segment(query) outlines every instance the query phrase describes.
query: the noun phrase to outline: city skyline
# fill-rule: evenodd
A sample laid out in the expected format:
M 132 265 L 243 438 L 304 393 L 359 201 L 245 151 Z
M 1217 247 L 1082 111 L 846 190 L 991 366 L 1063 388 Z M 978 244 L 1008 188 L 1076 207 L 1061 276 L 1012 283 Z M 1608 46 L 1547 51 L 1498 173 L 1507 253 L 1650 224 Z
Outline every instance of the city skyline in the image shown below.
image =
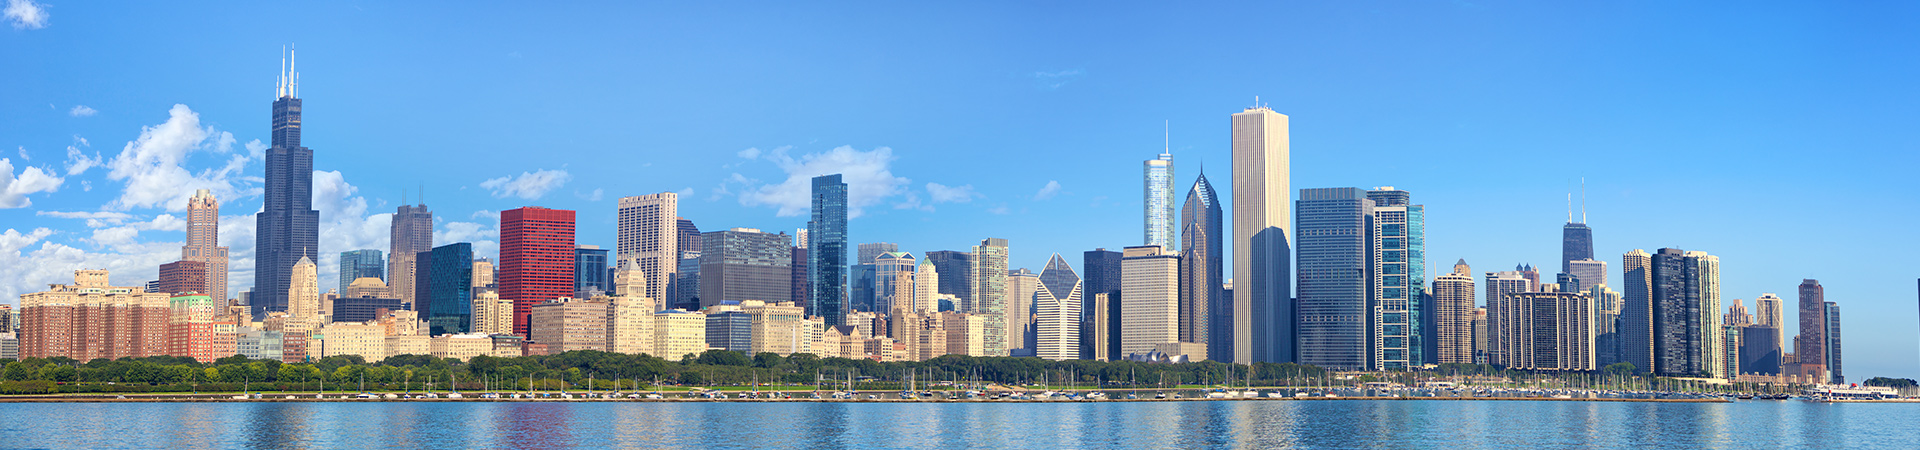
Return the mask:
M 81 156 L 114 160 L 120 142 L 132 143 L 127 151 L 159 151 L 167 132 L 194 132 L 213 126 L 213 134 L 232 133 L 231 155 L 207 150 L 182 152 L 180 167 L 189 175 L 221 167 L 227 158 L 247 151 L 247 141 L 269 141 L 260 128 L 264 97 L 250 75 L 270 72 L 271 58 L 284 40 L 306 44 L 309 61 L 303 72 L 329 74 L 305 81 L 310 94 L 316 85 L 328 93 L 308 105 L 307 120 L 318 122 L 303 140 L 315 149 L 315 207 L 322 215 L 321 248 L 316 250 L 322 286 L 335 286 L 338 253 L 349 250 L 388 248 L 388 242 L 367 235 L 387 234 L 383 214 L 367 214 L 398 205 L 392 195 L 424 183 L 427 194 L 419 203 L 434 206 L 447 220 L 435 226 L 433 243 L 475 242 L 477 256 L 497 258 L 498 222 L 487 214 L 528 205 L 579 211 L 578 242 L 611 248 L 614 239 L 612 198 L 694 188 L 691 201 L 683 200 L 681 216 L 691 218 L 714 230 L 748 226 L 778 233 L 806 226 L 804 199 L 794 214 L 788 214 L 787 186 L 778 182 L 785 165 L 809 166 L 806 161 L 845 161 L 841 169 L 873 168 L 876 158 L 884 172 L 866 171 L 864 179 L 849 173 L 850 209 L 858 210 L 850 224 L 849 245 L 870 242 L 900 242 L 902 249 L 918 254 L 936 250 L 967 250 L 971 244 L 988 237 L 1004 237 L 1011 242 L 1009 268 L 1040 268 L 1049 254 L 1081 252 L 1098 247 L 1116 249 L 1138 244 L 1139 229 L 1133 227 L 1141 205 L 1124 200 L 1138 190 L 1136 162 L 1151 149 L 1151 121 L 1167 120 L 1179 128 L 1187 145 L 1169 144 L 1184 164 L 1193 163 L 1180 174 L 1197 174 L 1203 162 L 1227 163 L 1225 116 L 1259 94 L 1280 113 L 1317 124 L 1312 131 L 1294 130 L 1293 135 L 1302 142 L 1292 161 L 1301 166 L 1291 184 L 1296 187 L 1395 185 L 1419 194 L 1436 215 L 1429 228 L 1431 262 L 1463 258 L 1492 268 L 1519 263 L 1551 268 L 1561 204 L 1556 201 L 1569 192 L 1575 175 L 1541 177 L 1536 174 L 1516 175 L 1522 180 L 1504 185 L 1483 180 L 1452 181 L 1417 175 L 1418 167 L 1399 167 L 1392 170 L 1348 170 L 1334 163 L 1334 156 L 1346 152 L 1344 141 L 1361 141 L 1366 148 L 1387 148 L 1402 144 L 1366 140 L 1363 129 L 1348 128 L 1368 122 L 1350 111 L 1327 105 L 1333 98 L 1278 94 L 1316 85 L 1316 81 L 1282 78 L 1232 83 L 1232 92 L 1211 92 L 1204 102 L 1132 105 L 1122 121 L 1111 121 L 1092 128 L 1072 123 L 1068 134 L 1104 132 L 1118 137 L 1102 138 L 1101 145 L 1120 144 L 1125 152 L 1097 150 L 1092 146 L 1075 145 L 1062 151 L 1042 137 L 1016 143 L 1024 151 L 1007 154 L 1040 158 L 1099 159 L 1098 163 L 1074 169 L 1098 177 L 1072 178 L 1056 173 L 1014 173 L 995 178 L 971 179 L 943 169 L 957 165 L 935 154 L 956 149 L 926 144 L 908 145 L 918 138 L 873 130 L 884 127 L 870 126 L 803 132 L 780 126 L 781 131 L 757 135 L 755 143 L 664 144 L 659 151 L 641 148 L 634 152 L 644 157 L 679 150 L 702 156 L 661 162 L 629 160 L 602 161 L 599 152 L 583 149 L 554 158 L 482 166 L 454 163 L 469 176 L 450 178 L 388 172 L 373 161 L 386 156 L 399 141 L 379 139 L 377 129 L 359 114 L 382 105 L 350 91 L 370 81 L 365 74 L 347 76 L 374 62 L 355 62 L 344 44 L 354 40 L 319 36 L 274 36 L 271 43 L 259 37 L 231 38 L 231 52 L 220 52 L 224 63 L 238 68 L 233 83 L 173 79 L 133 84 L 159 93 L 166 99 L 129 96 L 136 100 L 114 100 L 104 96 L 88 98 L 38 75 L 7 75 L 7 81 L 59 95 L 12 93 L 5 98 L 37 107 L 0 106 L 13 124 L 0 124 L 0 135 L 19 137 L 17 142 L 0 142 L 21 147 L 20 156 L 13 154 L 11 170 L 52 166 L 65 180 L 58 192 L 23 194 L 33 204 L 0 211 L 0 217 L 8 217 L 9 243 L 0 254 L 8 262 L 57 264 L 48 274 L 35 271 L 4 280 L 7 295 L 0 302 L 17 302 L 14 296 L 51 283 L 64 283 L 76 268 L 114 268 L 115 285 L 135 285 L 154 276 L 153 268 L 171 259 L 148 261 L 139 258 L 150 253 L 178 255 L 180 235 L 161 214 L 178 219 L 185 214 L 176 210 L 193 189 L 157 193 L 137 190 L 134 177 L 103 176 L 104 169 L 70 175 L 71 166 L 57 162 L 62 148 L 72 144 Z M 1904 286 L 1876 280 L 1887 275 L 1901 280 L 1910 275 L 1843 259 L 1808 254 L 1807 249 L 1863 242 L 1783 231 L 1837 229 L 1838 223 L 1788 215 L 1794 210 L 1755 206 L 1760 203 L 1808 204 L 1812 197 L 1784 192 L 1790 189 L 1734 183 L 1734 178 L 1750 178 L 1756 163 L 1727 163 L 1724 168 L 1703 167 L 1704 179 L 1676 185 L 1646 185 L 1647 179 L 1594 180 L 1620 170 L 1602 162 L 1592 167 L 1563 172 L 1587 174 L 1592 191 L 1594 252 L 1602 262 L 1633 248 L 1673 247 L 1704 250 L 1722 258 L 1726 264 L 1723 299 L 1752 299 L 1763 292 L 1790 293 L 1801 278 L 1819 279 L 1834 290 L 1827 298 L 1846 304 L 1851 312 L 1908 306 L 1904 291 L 1881 285 Z M 1884 339 L 1851 339 L 1854 374 L 1913 374 L 1913 328 L 1907 322 L 1859 315 L 1845 325 L 1859 336 L 1889 336 Z M 1701 189 L 1711 186 L 1749 194 L 1726 200 L 1758 215 L 1738 218 L 1752 229 L 1736 235 L 1714 225 L 1663 222 L 1653 218 L 1653 211 L 1679 202 L 1643 196 L 1649 191 Z M 244 254 L 251 270 L 253 250 L 238 239 L 250 241 L 254 230 L 245 228 L 262 201 L 239 176 L 260 176 L 263 167 L 258 159 L 244 160 L 232 178 L 181 187 L 212 186 L 231 215 L 221 216 L 222 240 L 237 251 L 232 278 L 241 291 L 253 277 L 239 267 Z M 17 31 L 0 48 L 8 56 L 53 67 L 69 60 L 36 53 L 47 51 L 27 41 L 62 32 L 63 27 L 82 28 L 90 19 L 85 5 L 73 5 L 52 18 L 54 26 L 43 30 Z M 1095 69 L 1078 74 L 1053 77 L 1063 84 L 1046 88 L 1024 86 L 1014 89 L 1038 97 L 1057 98 L 1041 104 L 1051 111 L 1067 112 L 1067 99 L 1099 93 L 1104 75 L 1128 69 Z M 1867 172 L 1866 180 L 1825 179 L 1811 184 L 1787 184 L 1807 191 L 1889 179 L 1871 177 L 1883 169 L 1877 165 L 1836 163 L 1827 158 L 1813 163 L 1815 171 L 1830 164 Z M 1058 223 L 1061 207 L 1119 225 L 1094 230 L 1034 231 Z M 667 177 L 659 183 L 603 180 L 612 174 L 594 169 L 614 161 L 651 176 Z M 400 161 L 422 164 L 468 151 L 453 145 L 433 145 L 400 157 Z M 1446 146 L 1463 146 L 1501 131 L 1480 127 L 1476 133 L 1449 134 Z M 740 166 L 695 178 L 672 178 L 679 169 L 716 165 Z M 733 196 L 714 196 L 732 172 L 745 174 L 742 178 L 775 180 L 757 185 L 723 185 Z M 1516 140 L 1464 154 L 1484 157 L 1520 148 Z M 74 250 L 80 255 L 35 254 L 46 242 Z M 1682 158 L 1715 158 L 1724 153 L 1703 151 L 1679 154 Z M 896 187 L 897 193 L 875 197 L 870 188 L 875 185 Z M 74 216 L 93 215 L 103 226 L 83 226 Z M 69 107 L 78 104 L 89 104 L 95 115 L 82 116 Z M 1026 102 L 992 107 L 976 102 L 965 107 L 999 109 L 1022 107 Z M 137 195 L 161 195 L 160 201 L 142 206 Z M 1622 159 L 1644 161 L 1651 154 L 1629 151 Z M 1425 271 L 1430 277 L 1444 274 L 1445 269 L 1429 264 Z M 542 180 L 564 180 L 557 188 L 540 189 Z M 142 126 L 155 126 L 150 140 L 140 140 Z M 510 151 L 503 146 L 481 146 L 487 154 Z M 1222 203 L 1233 206 L 1230 189 L 1222 189 Z M 1191 185 L 1191 175 L 1173 182 L 1174 187 Z M 497 133 L 477 128 L 461 131 L 489 136 Z M 57 108 L 36 110 L 43 97 Z M 1670 151 L 1684 146 L 1678 142 L 1659 146 Z M 1507 201 L 1495 202 L 1480 199 L 1507 195 Z M 215 71 L 197 67 L 186 72 L 202 74 Z M 401 110 L 423 115 L 427 111 L 410 107 Z M 91 143 L 81 146 L 74 136 L 87 137 Z M 811 173 L 787 173 L 804 181 Z M 187 104 L 188 111 L 180 114 L 174 104 Z M 767 161 L 776 156 L 792 156 L 792 160 Z M 996 128 L 1019 129 L 1019 125 L 999 124 Z M 117 52 L 101 49 L 88 51 L 111 55 Z M 569 127 L 549 124 L 547 129 L 565 130 Z M 929 137 L 939 135 L 926 129 L 917 129 Z M 791 150 L 775 151 L 782 145 L 795 145 Z M 844 151 L 834 150 L 844 143 L 853 146 Z M 1225 272 L 1231 277 L 1235 270 L 1230 262 Z M 204 146 L 219 147 L 219 137 Z M 1066 206 L 1069 200 L 1090 206 Z M 1854 214 L 1855 209 L 1829 215 Z M 1900 215 L 1883 220 L 1901 222 Z M 662 135 L 693 134 L 664 131 Z M 60 132 L 29 130 L 42 127 Z M 1889 153 L 1897 162 L 1903 155 Z M 165 249 L 143 249 L 148 244 Z M 48 227 L 44 236 L 35 229 Z M 823 156 L 807 160 L 808 153 Z M 1487 214 L 1498 208 L 1503 215 Z M 1406 155 L 1424 154 L 1408 149 Z M 1776 239 L 1779 234 L 1797 239 Z M 1730 129 L 1759 132 L 1745 127 Z M 1227 261 L 1235 260 L 1228 249 Z

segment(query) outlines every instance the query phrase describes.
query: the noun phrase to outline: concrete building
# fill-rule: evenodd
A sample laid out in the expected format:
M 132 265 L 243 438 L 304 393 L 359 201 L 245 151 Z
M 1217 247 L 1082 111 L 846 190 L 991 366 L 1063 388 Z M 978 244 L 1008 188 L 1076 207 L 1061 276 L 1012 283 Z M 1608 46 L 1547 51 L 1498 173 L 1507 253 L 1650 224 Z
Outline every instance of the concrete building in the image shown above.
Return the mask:
M 1754 325 L 1775 327 L 1780 329 L 1783 325 L 1783 317 L 1782 300 L 1775 293 L 1764 293 L 1755 299 L 1755 310 Z
M 1122 305 L 1120 342 L 1122 354 L 1142 354 L 1154 351 L 1156 344 L 1178 342 L 1178 256 L 1155 246 L 1125 247 L 1122 271 L 1124 301 Z
M 781 302 L 792 300 L 791 237 L 783 232 L 776 234 L 750 228 L 733 228 L 728 230 L 703 233 L 703 246 L 700 258 L 700 300 L 702 308 L 726 301 L 740 301 L 751 300 Z
M 1643 250 L 1636 249 L 1623 255 L 1622 301 L 1618 323 L 1618 361 L 1633 364 L 1637 370 L 1644 373 L 1654 371 L 1652 281 L 1651 271 L 1652 256 Z
M 514 302 L 510 299 L 501 299 L 496 288 L 476 288 L 473 301 L 473 323 L 471 329 L 474 333 L 491 334 L 514 334 L 513 317 Z
M 1082 288 L 1079 277 L 1059 254 L 1055 252 L 1039 276 L 1038 289 L 1033 297 L 1034 355 L 1043 359 L 1056 360 L 1078 359 L 1080 354 L 1081 292 Z
M 708 349 L 705 333 L 706 329 L 706 317 L 703 313 L 680 310 L 667 310 L 654 313 L 655 325 L 655 347 L 659 357 L 671 361 L 679 361 L 686 355 L 696 355 Z
M 234 324 L 226 321 L 223 326 L 216 323 L 216 302 L 208 295 L 191 292 L 173 295 L 169 299 L 168 354 L 173 356 L 188 357 L 203 363 L 210 363 L 217 359 L 236 354 L 234 330 Z
M 1564 263 L 1568 268 L 1569 272 L 1565 272 L 1575 277 L 1582 287 L 1578 290 L 1584 291 L 1586 286 L 1610 286 L 1608 282 L 1608 270 L 1606 262 L 1589 259 L 1569 261 Z
M 937 267 L 931 261 L 923 259 L 915 268 L 913 277 L 914 281 L 913 295 L 914 301 L 909 309 L 921 314 L 930 314 L 940 311 L 939 300 L 942 294 L 938 290 L 941 279 Z
M 354 280 L 342 291 L 341 298 L 392 298 L 399 301 L 399 297 L 393 295 L 388 285 L 381 278 L 363 277 Z
M 1724 328 L 1720 292 L 1719 263 L 1718 257 L 1699 251 L 1684 252 L 1685 273 L 1687 281 L 1686 294 L 1690 308 L 1697 308 L 1689 326 L 1692 330 L 1691 334 L 1698 337 L 1698 372 L 1713 378 L 1728 378 L 1733 375 L 1726 358 L 1726 332 Z
M 659 304 L 653 299 L 645 297 L 647 277 L 636 261 L 621 261 L 612 278 L 612 288 L 614 296 L 609 299 L 607 349 L 612 352 L 627 354 L 655 354 L 654 308 Z
M 497 272 L 500 297 L 512 300 L 515 306 L 514 332 L 529 337 L 529 317 L 533 305 L 571 295 L 574 285 L 575 211 L 533 207 L 524 207 L 501 212 L 500 245 L 500 262 Z
M 488 334 L 470 333 L 450 334 L 433 336 L 430 340 L 429 354 L 437 358 L 453 358 L 466 361 L 476 356 L 503 356 L 496 354 L 493 340 Z
M 218 246 L 219 201 L 208 189 L 200 189 L 188 200 L 186 243 L 183 247 L 181 260 L 202 263 L 203 276 L 198 278 L 204 280 L 205 286 L 200 292 L 206 293 L 218 303 L 224 304 L 230 299 L 228 295 L 229 285 L 228 279 L 229 247 Z
M 813 331 L 817 325 L 809 321 L 804 314 L 804 308 L 797 306 L 792 302 L 782 302 L 772 303 L 756 301 L 747 301 L 741 303 L 741 310 L 749 315 L 752 338 L 749 354 L 773 353 L 785 356 L 797 353 L 811 353 L 812 342 L 819 335 Z
M 1517 331 L 1505 329 L 1513 320 L 1502 316 L 1513 309 L 1506 304 L 1508 294 L 1530 292 L 1536 291 L 1534 282 L 1526 277 L 1522 270 L 1490 272 L 1485 274 L 1487 339 L 1486 347 L 1490 365 L 1507 365 L 1512 364 L 1504 358 L 1511 354 L 1504 339 L 1514 335 Z
M 287 310 L 289 317 L 300 319 L 316 326 L 328 322 L 322 317 L 320 293 L 317 276 L 317 267 L 310 259 L 302 257 L 292 268 L 288 281 L 290 286 L 287 296 Z
M 434 244 L 432 237 L 433 215 L 421 198 L 421 204 L 407 205 L 403 194 L 402 205 L 398 206 L 391 219 L 390 232 L 390 248 L 387 255 L 387 282 L 394 294 L 408 304 L 418 303 L 417 295 L 422 291 L 416 285 L 420 269 L 417 259 L 419 253 L 432 251 Z
M 607 351 L 608 333 L 608 303 L 603 299 L 578 299 L 564 297 L 534 305 L 532 313 L 532 326 L 529 340 L 547 345 L 550 354 L 581 350 Z
M 1831 379 L 1828 365 L 1827 347 L 1829 340 L 1825 310 L 1824 289 L 1816 279 L 1804 279 L 1798 288 L 1799 300 L 1798 312 L 1799 334 L 1795 342 L 1795 351 L 1800 369 L 1797 375 L 1818 379 Z
M 236 353 L 251 359 L 284 360 L 282 345 L 282 333 L 275 331 L 269 331 L 258 329 L 244 329 L 237 334 L 236 341 Z
M 973 356 L 985 356 L 984 347 L 985 335 L 985 321 L 978 315 L 947 311 L 937 313 L 941 329 L 947 333 L 945 340 L 947 347 L 946 353 Z
M 1008 239 L 988 238 L 972 248 L 972 307 L 961 311 L 984 316 L 987 337 L 984 346 L 987 356 L 1006 356 L 1014 344 L 1008 338 L 1010 331 L 1009 314 L 1008 267 L 1010 252 Z
M 1033 351 L 1035 336 L 1033 316 L 1034 296 L 1040 288 L 1040 276 L 1025 268 L 1010 270 L 1007 276 L 1007 306 L 1006 310 L 1007 340 L 1009 354 L 1013 356 L 1034 356 Z
M 1092 349 L 1092 357 L 1084 358 L 1102 361 L 1118 360 L 1119 344 L 1113 337 L 1118 329 L 1116 317 L 1118 308 L 1111 299 L 1119 294 L 1117 290 L 1112 292 L 1094 293 L 1094 310 L 1089 315 L 1083 334 L 1087 340 L 1083 345 L 1083 350 Z
M 387 347 L 385 327 L 377 322 L 338 322 L 325 325 L 310 337 L 310 351 L 316 359 L 333 356 L 356 355 L 363 357 L 369 362 L 377 362 L 390 356 Z
M 1222 361 L 1241 363 L 1295 361 L 1294 324 L 1290 231 L 1293 226 L 1287 201 L 1291 196 L 1289 169 L 1289 118 L 1260 104 L 1232 115 L 1231 159 L 1233 194 L 1232 234 L 1234 279 L 1237 283 L 1232 311 L 1234 352 L 1231 357 L 1215 356 Z
M 1507 345 L 1502 349 L 1506 354 L 1496 359 L 1507 361 L 1506 367 L 1527 370 L 1572 371 L 1592 371 L 1598 369 L 1594 345 L 1597 335 L 1594 325 L 1594 309 L 1591 300 L 1584 294 L 1565 292 L 1523 292 L 1506 295 L 1501 304 L 1504 309 L 1498 316 L 1504 323 L 1494 327 L 1505 335 L 1499 339 Z
M 157 285 L 152 291 L 165 294 L 196 293 L 208 294 L 212 293 L 207 267 L 209 263 L 187 260 L 183 260 L 161 265 L 159 269 L 159 279 Z
M 473 263 L 473 287 L 497 287 L 495 275 L 495 266 L 492 261 L 486 258 L 477 258 Z
M 1439 364 L 1475 364 L 1472 325 L 1477 306 L 1475 284 L 1469 267 L 1462 259 L 1454 265 L 1451 273 L 1437 277 L 1433 282 L 1433 297 L 1438 318 L 1437 327 L 1433 330 L 1438 350 L 1436 357 Z
M 618 200 L 617 241 L 614 258 L 623 261 L 633 261 L 646 276 L 649 288 L 644 297 L 658 300 L 657 311 L 672 308 L 665 301 L 674 298 L 666 289 L 673 283 L 681 255 L 680 243 L 682 239 L 677 208 L 678 194 L 672 191 L 646 195 L 624 197 Z

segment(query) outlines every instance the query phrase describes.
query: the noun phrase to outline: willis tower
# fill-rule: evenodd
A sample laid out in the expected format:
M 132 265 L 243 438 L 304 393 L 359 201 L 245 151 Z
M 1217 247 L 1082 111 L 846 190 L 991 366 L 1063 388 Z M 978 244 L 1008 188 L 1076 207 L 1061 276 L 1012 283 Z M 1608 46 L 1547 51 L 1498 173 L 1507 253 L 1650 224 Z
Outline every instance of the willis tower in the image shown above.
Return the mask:
M 265 156 L 264 208 L 257 216 L 255 259 L 255 283 L 249 298 L 252 311 L 256 319 L 263 319 L 268 312 L 287 310 L 292 267 L 304 257 L 318 262 L 318 211 L 311 208 L 313 152 L 300 143 L 302 102 L 298 95 L 299 86 L 297 64 L 283 65 L 272 107 L 272 143 Z

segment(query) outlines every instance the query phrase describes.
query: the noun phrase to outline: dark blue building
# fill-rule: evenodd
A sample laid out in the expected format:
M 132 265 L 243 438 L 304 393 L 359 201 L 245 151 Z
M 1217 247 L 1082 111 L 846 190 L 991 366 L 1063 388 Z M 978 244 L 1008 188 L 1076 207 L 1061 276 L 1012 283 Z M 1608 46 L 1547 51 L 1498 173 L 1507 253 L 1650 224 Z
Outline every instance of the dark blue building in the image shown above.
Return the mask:
M 610 251 L 593 246 L 584 246 L 576 246 L 575 253 L 575 298 L 591 298 L 596 290 L 604 295 L 612 295 L 611 274 L 608 257 Z
M 342 252 L 339 265 L 339 285 L 338 292 L 344 294 L 351 282 L 359 278 L 368 277 L 386 280 L 386 265 L 382 251 L 375 249 L 363 249 Z
M 472 266 L 474 257 L 471 244 L 463 242 L 436 247 L 430 252 L 421 253 L 430 256 L 419 263 L 424 269 L 420 272 L 427 275 L 420 281 L 427 287 L 426 294 L 416 308 L 428 322 L 431 335 L 465 333 L 469 331 L 472 318 Z
M 807 303 L 807 314 L 823 317 L 828 326 L 845 325 L 848 308 L 846 296 L 848 258 L 848 188 L 839 173 L 812 178 L 811 207 L 812 220 L 808 223 L 809 235 L 808 250 L 811 291 Z

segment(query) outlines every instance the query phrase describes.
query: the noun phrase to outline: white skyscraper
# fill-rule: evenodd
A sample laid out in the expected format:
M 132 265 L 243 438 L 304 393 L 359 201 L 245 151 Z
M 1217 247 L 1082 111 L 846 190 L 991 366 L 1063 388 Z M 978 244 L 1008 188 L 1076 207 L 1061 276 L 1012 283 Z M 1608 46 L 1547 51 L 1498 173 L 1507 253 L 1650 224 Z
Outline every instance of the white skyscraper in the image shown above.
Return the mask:
M 678 250 L 679 232 L 677 217 L 677 193 L 664 192 L 658 194 L 624 197 L 618 200 L 618 210 L 616 260 L 633 262 L 646 278 L 646 297 L 656 301 L 655 311 L 669 309 L 672 296 L 666 290 L 678 268 L 680 254 Z
M 1075 359 L 1079 357 L 1082 290 L 1080 278 L 1062 257 L 1056 253 L 1041 272 L 1039 288 L 1034 297 L 1035 357 L 1052 360 Z
M 1027 269 L 1023 268 L 1009 271 L 1007 281 L 1007 310 L 1008 348 L 1016 354 L 1027 354 L 1022 351 L 1030 351 L 1035 335 L 1032 311 L 1035 296 L 1040 288 L 1040 276 Z
M 1174 196 L 1175 192 L 1174 185 L 1175 176 L 1172 156 L 1168 153 L 1162 153 L 1155 159 L 1145 160 L 1144 165 L 1144 241 L 1143 245 L 1155 245 L 1170 249 L 1178 248 L 1175 244 L 1177 234 Z
M 1233 259 L 1232 267 L 1235 286 L 1232 310 L 1223 312 L 1231 315 L 1233 326 L 1231 363 L 1290 362 L 1295 359 L 1292 302 L 1291 231 L 1289 118 L 1259 104 L 1232 115 L 1232 154 L 1231 158 L 1232 212 L 1231 242 Z M 1123 294 L 1123 306 L 1132 297 Z M 1225 361 L 1225 355 L 1209 355 Z

